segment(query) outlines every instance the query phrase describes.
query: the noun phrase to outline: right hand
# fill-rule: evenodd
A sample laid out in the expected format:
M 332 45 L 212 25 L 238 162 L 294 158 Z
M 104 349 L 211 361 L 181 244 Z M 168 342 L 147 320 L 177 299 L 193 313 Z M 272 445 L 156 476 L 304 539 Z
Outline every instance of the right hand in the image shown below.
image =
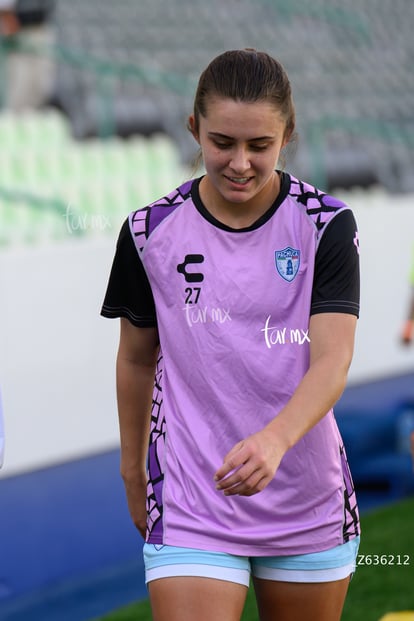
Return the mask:
M 145 472 L 140 474 L 135 474 L 132 476 L 123 476 L 129 512 L 132 520 L 134 524 L 145 541 L 147 522 L 146 502 L 147 484 L 147 477 Z
M 403 325 L 401 333 L 401 342 L 405 345 L 410 345 L 413 340 L 414 334 L 414 321 L 410 319 L 408 319 Z

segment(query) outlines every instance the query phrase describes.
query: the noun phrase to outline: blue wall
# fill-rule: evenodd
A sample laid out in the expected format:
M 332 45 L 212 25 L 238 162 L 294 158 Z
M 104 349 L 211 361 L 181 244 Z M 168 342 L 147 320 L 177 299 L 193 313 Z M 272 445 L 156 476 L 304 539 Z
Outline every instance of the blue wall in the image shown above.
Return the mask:
M 90 618 L 145 595 L 141 557 L 142 539 L 132 524 L 128 515 L 123 487 L 119 474 L 119 455 L 117 450 L 0 480 L 0 619 L 33 621 L 62 620 L 65 613 L 71 621 Z M 60 609 L 57 616 L 54 607 Z M 28 606 L 32 613 L 27 614 Z

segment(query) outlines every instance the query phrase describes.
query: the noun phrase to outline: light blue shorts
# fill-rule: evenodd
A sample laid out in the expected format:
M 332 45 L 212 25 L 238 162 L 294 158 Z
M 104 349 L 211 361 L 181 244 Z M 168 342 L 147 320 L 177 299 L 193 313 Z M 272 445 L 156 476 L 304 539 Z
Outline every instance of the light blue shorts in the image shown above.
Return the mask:
M 161 578 L 183 576 L 207 577 L 239 583 L 248 587 L 251 575 L 258 578 L 277 581 L 312 583 L 337 581 L 353 574 L 355 570 L 360 538 L 358 537 L 346 543 L 322 552 L 291 556 L 257 557 L 250 557 L 238 556 L 225 553 L 205 551 L 192 548 L 187 548 L 163 545 L 144 544 L 144 556 L 146 579 L 146 583 Z

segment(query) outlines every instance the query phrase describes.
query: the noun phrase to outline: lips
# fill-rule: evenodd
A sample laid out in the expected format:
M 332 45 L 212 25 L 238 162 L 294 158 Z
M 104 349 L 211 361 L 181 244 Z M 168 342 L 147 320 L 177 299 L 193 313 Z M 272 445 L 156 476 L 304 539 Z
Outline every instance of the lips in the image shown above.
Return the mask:
M 227 179 L 233 183 L 237 184 L 235 185 L 243 186 L 247 184 L 252 178 L 253 177 L 234 177 L 226 176 Z

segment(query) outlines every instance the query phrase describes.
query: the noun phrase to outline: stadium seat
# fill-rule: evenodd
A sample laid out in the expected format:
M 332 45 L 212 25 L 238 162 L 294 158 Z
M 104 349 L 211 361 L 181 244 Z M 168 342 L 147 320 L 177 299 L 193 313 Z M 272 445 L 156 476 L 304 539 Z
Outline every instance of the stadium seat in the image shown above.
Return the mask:
M 62 211 L 69 202 L 85 214 L 103 207 L 111 211 L 115 227 L 117 215 L 160 195 L 166 186 L 156 174 L 157 166 L 162 165 L 162 178 L 174 184 L 177 178 L 186 178 L 198 149 L 186 127 L 197 77 L 210 59 L 224 49 L 249 46 L 267 50 L 282 60 L 291 77 L 296 105 L 299 141 L 286 154 L 286 167 L 297 176 L 328 190 L 381 185 L 392 193 L 414 192 L 414 85 L 411 68 L 414 45 L 410 24 L 414 21 L 414 4 L 399 0 L 373 8 L 371 0 L 350 0 L 345 4 L 328 0 L 272 0 L 230 0 L 224 4 L 221 0 L 174 0 L 166 5 L 162 0 L 124 0 L 120 4 L 105 0 L 75 0 L 57 3 L 55 14 L 55 52 L 57 65 L 54 102 L 67 121 L 54 109 L 18 118 L 4 111 L 0 119 L 0 191 L 8 193 L 6 212 L 0 214 L 1 240 L 33 238 L 34 231 L 45 230 L 38 217 L 47 218 L 56 238 L 62 233 Z M 31 215 L 27 214 L 27 199 L 31 196 L 53 202 L 45 209 L 39 205 Z M 36 224 L 16 231 L 15 226 L 22 218 L 29 221 L 36 212 Z M 131 202 L 126 205 L 110 198 L 116 193 Z M 112 176 L 105 171 L 109 159 Z M 12 203 L 20 214 L 10 213 Z M 164 157 L 166 152 L 172 159 L 169 165 Z M 119 179 L 113 184 L 115 169 Z M 142 172 L 137 182 L 135 170 Z
M 293 86 L 298 115 L 300 140 L 293 166 L 294 174 L 323 184 L 327 189 L 333 187 L 369 186 L 380 182 L 392 192 L 410 192 L 414 190 L 414 120 L 412 104 L 414 93 L 411 66 L 414 44 L 410 26 L 414 18 L 414 4 L 400 0 L 374 8 L 370 0 L 351 0 L 345 5 L 327 0 L 291 2 L 261 0 L 253 4 L 248 0 L 229 1 L 174 0 L 167 5 L 160 0 L 114 3 L 109 0 L 75 0 L 59 3 L 56 12 L 57 47 L 70 52 L 59 66 L 56 89 L 62 108 L 67 112 L 76 138 L 85 139 L 91 135 L 99 135 L 102 109 L 99 99 L 115 92 L 113 128 L 120 136 L 151 133 L 155 128 L 169 135 L 177 143 L 183 162 L 188 164 L 192 156 L 184 123 L 179 122 L 190 112 L 194 83 L 200 71 L 212 57 L 224 49 L 249 46 L 266 50 L 280 58 L 288 70 Z M 319 122 L 319 140 L 324 156 L 320 166 L 311 166 L 314 152 L 309 140 L 311 124 Z M 326 116 L 334 116 L 342 134 L 320 123 Z M 354 138 L 354 142 L 342 141 L 343 133 Z M 95 61 L 96 72 L 90 71 Z M 102 78 L 108 91 L 104 93 Z M 389 132 L 382 130 L 388 124 Z
M 64 117 L 57 111 L 31 113 L 20 117 L 6 114 L 0 115 L 0 139 L 2 146 L 0 153 L 0 246 L 29 242 L 34 243 L 68 238 L 68 232 L 85 235 L 114 235 L 129 212 L 154 200 L 188 174 L 180 164 L 179 154 L 172 140 L 161 131 L 148 138 L 136 134 L 126 142 L 116 136 L 104 141 L 95 138 L 82 143 L 72 138 Z

